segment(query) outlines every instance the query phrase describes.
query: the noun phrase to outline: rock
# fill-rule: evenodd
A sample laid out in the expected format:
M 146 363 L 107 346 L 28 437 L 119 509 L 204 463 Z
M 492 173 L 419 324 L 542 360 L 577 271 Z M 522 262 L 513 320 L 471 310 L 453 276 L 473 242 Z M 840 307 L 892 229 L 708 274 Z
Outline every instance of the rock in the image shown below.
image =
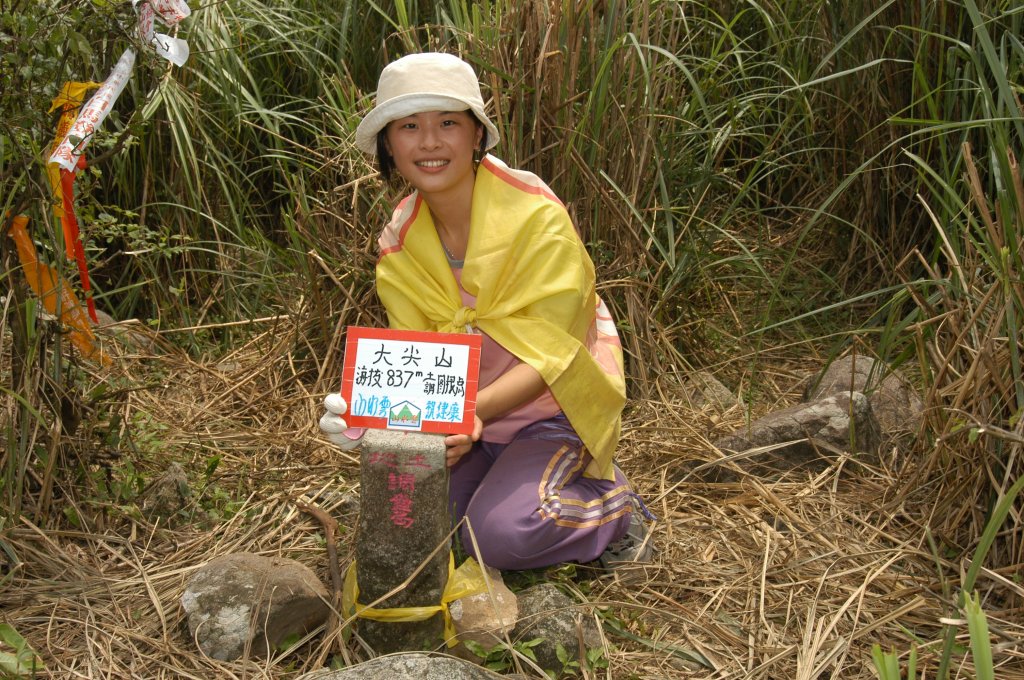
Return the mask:
M 297 680 L 403 680 L 414 677 L 418 680 L 488 680 L 503 679 L 508 680 L 509 676 L 504 676 L 488 670 L 467 661 L 447 656 L 430 655 L 422 653 L 404 653 L 381 657 L 347 668 L 333 671 L 323 670 L 302 675 Z
M 136 349 L 155 353 L 158 349 L 156 341 L 157 337 L 151 329 L 137 319 L 129 319 L 125 321 L 118 321 L 104 311 L 96 309 L 98 322 L 94 329 L 98 335 L 116 339 Z
M 218 557 L 203 566 L 191 577 L 180 600 L 187 616 L 189 632 L 204 653 L 217 660 L 234 660 L 248 653 L 263 658 L 276 650 L 281 643 L 291 636 L 303 635 L 326 621 L 329 611 L 330 594 L 313 572 L 307 567 L 291 559 L 240 553 Z
M 710 405 L 721 411 L 726 411 L 740 404 L 739 399 L 713 375 L 708 371 L 699 370 L 685 377 L 681 385 L 683 394 L 691 406 L 698 409 Z
M 191 491 L 185 471 L 180 464 L 175 462 L 170 464 L 164 474 L 154 480 L 144 489 L 139 498 L 139 507 L 145 517 L 152 520 L 158 518 L 170 518 L 186 506 L 191 495 Z
M 487 573 L 491 587 L 490 591 L 476 594 L 452 602 L 449 607 L 450 614 L 460 642 L 472 641 L 480 645 L 485 649 L 490 649 L 504 640 L 506 636 L 514 627 L 519 615 L 519 609 L 516 595 L 506 587 L 497 569 L 487 568 Z
M 737 460 L 738 465 L 754 474 L 767 475 L 805 466 L 814 469 L 823 469 L 828 463 L 830 451 L 843 451 L 876 453 L 879 441 L 879 429 L 866 396 L 859 392 L 838 394 L 813 402 L 801 404 L 769 414 L 753 422 L 747 428 L 717 440 L 714 445 L 725 455 L 766 447 L 776 447 Z M 698 478 L 713 482 L 728 479 L 728 470 L 722 466 L 716 466 L 707 471 L 709 475 L 698 474 Z
M 570 660 L 577 660 L 581 658 L 580 641 L 581 637 L 586 649 L 601 648 L 602 638 L 588 606 L 581 606 L 552 584 L 544 583 L 521 591 L 518 595 L 520 618 L 512 634 L 513 642 L 525 642 L 540 638 L 542 642 L 532 648 L 537 657 L 537 663 L 541 668 L 560 673 L 564 665 L 558 657 L 557 649 L 559 645 L 564 648 Z
M 228 374 L 233 374 L 239 372 L 242 368 L 242 363 L 235 361 L 222 361 L 214 366 L 215 370 L 221 373 Z
M 360 513 L 355 547 L 360 604 L 368 605 L 398 587 L 419 570 L 409 584 L 374 607 L 380 609 L 439 606 L 448 576 L 449 552 L 446 544 L 451 525 L 448 504 L 448 472 L 445 462 L 444 437 L 440 435 L 371 429 L 366 432 L 360 445 Z M 423 621 L 405 622 L 382 622 L 360 617 L 358 625 L 362 638 L 377 654 L 438 649 L 444 642 L 444 618 L 439 613 Z
M 832 362 L 815 381 L 810 382 L 805 391 L 805 400 L 815 400 L 825 396 L 855 391 L 866 394 L 884 439 L 903 439 L 915 435 L 923 423 L 924 405 L 917 391 L 899 372 L 890 370 L 885 364 L 867 356 L 847 356 Z
M 325 488 L 314 494 L 310 494 L 310 500 L 338 519 L 355 518 L 358 514 L 360 504 L 358 490 L 354 491 L 340 490 L 333 488 Z
M 339 495 L 332 497 L 331 501 L 332 511 L 336 516 L 345 517 L 355 517 L 359 514 L 360 502 L 358 493 L 347 492 L 343 492 Z

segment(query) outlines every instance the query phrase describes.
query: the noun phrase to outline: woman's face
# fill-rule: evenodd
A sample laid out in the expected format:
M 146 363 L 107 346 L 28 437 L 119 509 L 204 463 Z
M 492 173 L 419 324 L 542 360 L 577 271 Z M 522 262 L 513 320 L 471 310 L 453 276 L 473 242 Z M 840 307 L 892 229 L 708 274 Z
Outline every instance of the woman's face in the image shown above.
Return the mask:
M 396 169 L 410 184 L 426 197 L 443 194 L 460 188 L 471 188 L 474 176 L 473 153 L 481 142 L 483 131 L 468 111 L 448 112 L 433 111 L 414 114 L 391 122 L 386 128 L 386 147 L 393 157 Z

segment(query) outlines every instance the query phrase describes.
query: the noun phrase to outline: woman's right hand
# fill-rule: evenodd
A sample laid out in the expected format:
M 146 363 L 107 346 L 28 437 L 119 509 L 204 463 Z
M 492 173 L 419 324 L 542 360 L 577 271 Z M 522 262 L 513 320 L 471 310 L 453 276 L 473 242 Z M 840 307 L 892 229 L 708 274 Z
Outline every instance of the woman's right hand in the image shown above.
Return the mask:
M 346 421 L 342 417 L 347 411 L 347 402 L 337 393 L 329 393 L 324 400 L 325 412 L 319 422 L 320 429 L 330 441 L 343 450 L 348 451 L 358 446 L 366 428 L 348 428 Z
M 474 416 L 474 429 L 472 434 L 464 434 L 450 435 L 445 438 L 446 452 L 446 466 L 451 467 L 457 463 L 460 459 L 472 449 L 473 444 L 481 439 L 483 428 L 483 424 L 479 416 Z

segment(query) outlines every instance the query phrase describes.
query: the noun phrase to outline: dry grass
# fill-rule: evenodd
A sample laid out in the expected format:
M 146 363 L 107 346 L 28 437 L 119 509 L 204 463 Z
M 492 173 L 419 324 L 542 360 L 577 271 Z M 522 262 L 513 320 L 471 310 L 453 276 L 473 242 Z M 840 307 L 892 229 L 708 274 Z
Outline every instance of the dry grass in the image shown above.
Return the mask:
M 605 678 L 874 678 L 869 651 L 874 641 L 906 651 L 914 635 L 931 674 L 940 642 L 944 587 L 954 589 L 965 564 L 941 561 L 941 575 L 922 528 L 938 500 L 928 488 L 903 496 L 898 478 L 913 473 L 916 463 L 896 451 L 873 467 L 845 458 L 817 475 L 799 475 L 773 482 L 747 477 L 739 484 L 709 485 L 680 478 L 683 461 L 712 459 L 709 440 L 739 424 L 745 415 L 738 409 L 723 413 L 689 407 L 665 384 L 662 399 L 631 404 L 620 462 L 659 519 L 652 530 L 658 552 L 654 564 L 609 576 L 577 571 L 577 583 L 604 612 L 610 669 L 590 675 Z M 0 534 L 21 562 L 6 567 L 0 597 L 3 615 L 42 656 L 52 677 L 155 678 L 287 678 L 318 667 L 331 657 L 333 641 L 320 632 L 280 660 L 222 663 L 203 657 L 189 639 L 179 599 L 189 575 L 214 556 L 241 551 L 292 557 L 314 568 L 328 582 L 327 560 L 320 526 L 295 506 L 296 497 L 319 498 L 341 520 L 340 551 L 343 563 L 351 557 L 354 517 L 344 515 L 337 492 L 355 489 L 357 462 L 318 438 L 319 400 L 334 380 L 307 351 L 304 325 L 284 319 L 227 356 L 194 361 L 168 348 L 122 355 L 111 372 L 95 380 L 152 387 L 121 393 L 118 407 L 125 423 L 133 423 L 137 454 L 123 453 L 148 480 L 173 460 L 183 463 L 195 485 L 191 506 L 169 526 L 147 522 L 131 505 L 78 502 L 83 528 L 40 527 L 25 519 Z M 1012 569 L 983 573 L 980 587 L 994 636 L 998 678 L 1022 677 L 1020 595 Z M 782 363 L 771 368 L 776 394 L 764 396 L 761 410 L 793 400 L 799 370 Z M 89 441 L 102 425 L 86 422 L 66 454 L 89 458 Z M 238 504 L 229 518 L 211 516 L 209 510 L 225 509 L 212 490 L 226 491 Z M 89 468 L 122 475 L 123 458 L 90 459 Z M 222 463 L 204 488 L 202 481 L 208 461 L 219 454 Z M 955 677 L 971 677 L 970 661 L 954 667 Z

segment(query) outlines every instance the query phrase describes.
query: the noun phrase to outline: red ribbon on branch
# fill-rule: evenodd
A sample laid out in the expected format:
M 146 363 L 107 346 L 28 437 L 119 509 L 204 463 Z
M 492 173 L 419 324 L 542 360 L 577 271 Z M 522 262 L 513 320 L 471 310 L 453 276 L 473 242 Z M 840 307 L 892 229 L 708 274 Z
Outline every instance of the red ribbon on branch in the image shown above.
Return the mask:
M 80 278 L 89 316 L 94 323 L 99 323 L 93 298 L 83 244 L 80 235 L 77 219 L 74 210 L 74 185 L 75 173 L 61 168 L 60 173 L 61 190 L 64 216 L 63 226 L 66 240 L 73 241 L 75 259 L 77 263 Z M 84 167 L 84 157 L 80 157 L 78 167 Z

